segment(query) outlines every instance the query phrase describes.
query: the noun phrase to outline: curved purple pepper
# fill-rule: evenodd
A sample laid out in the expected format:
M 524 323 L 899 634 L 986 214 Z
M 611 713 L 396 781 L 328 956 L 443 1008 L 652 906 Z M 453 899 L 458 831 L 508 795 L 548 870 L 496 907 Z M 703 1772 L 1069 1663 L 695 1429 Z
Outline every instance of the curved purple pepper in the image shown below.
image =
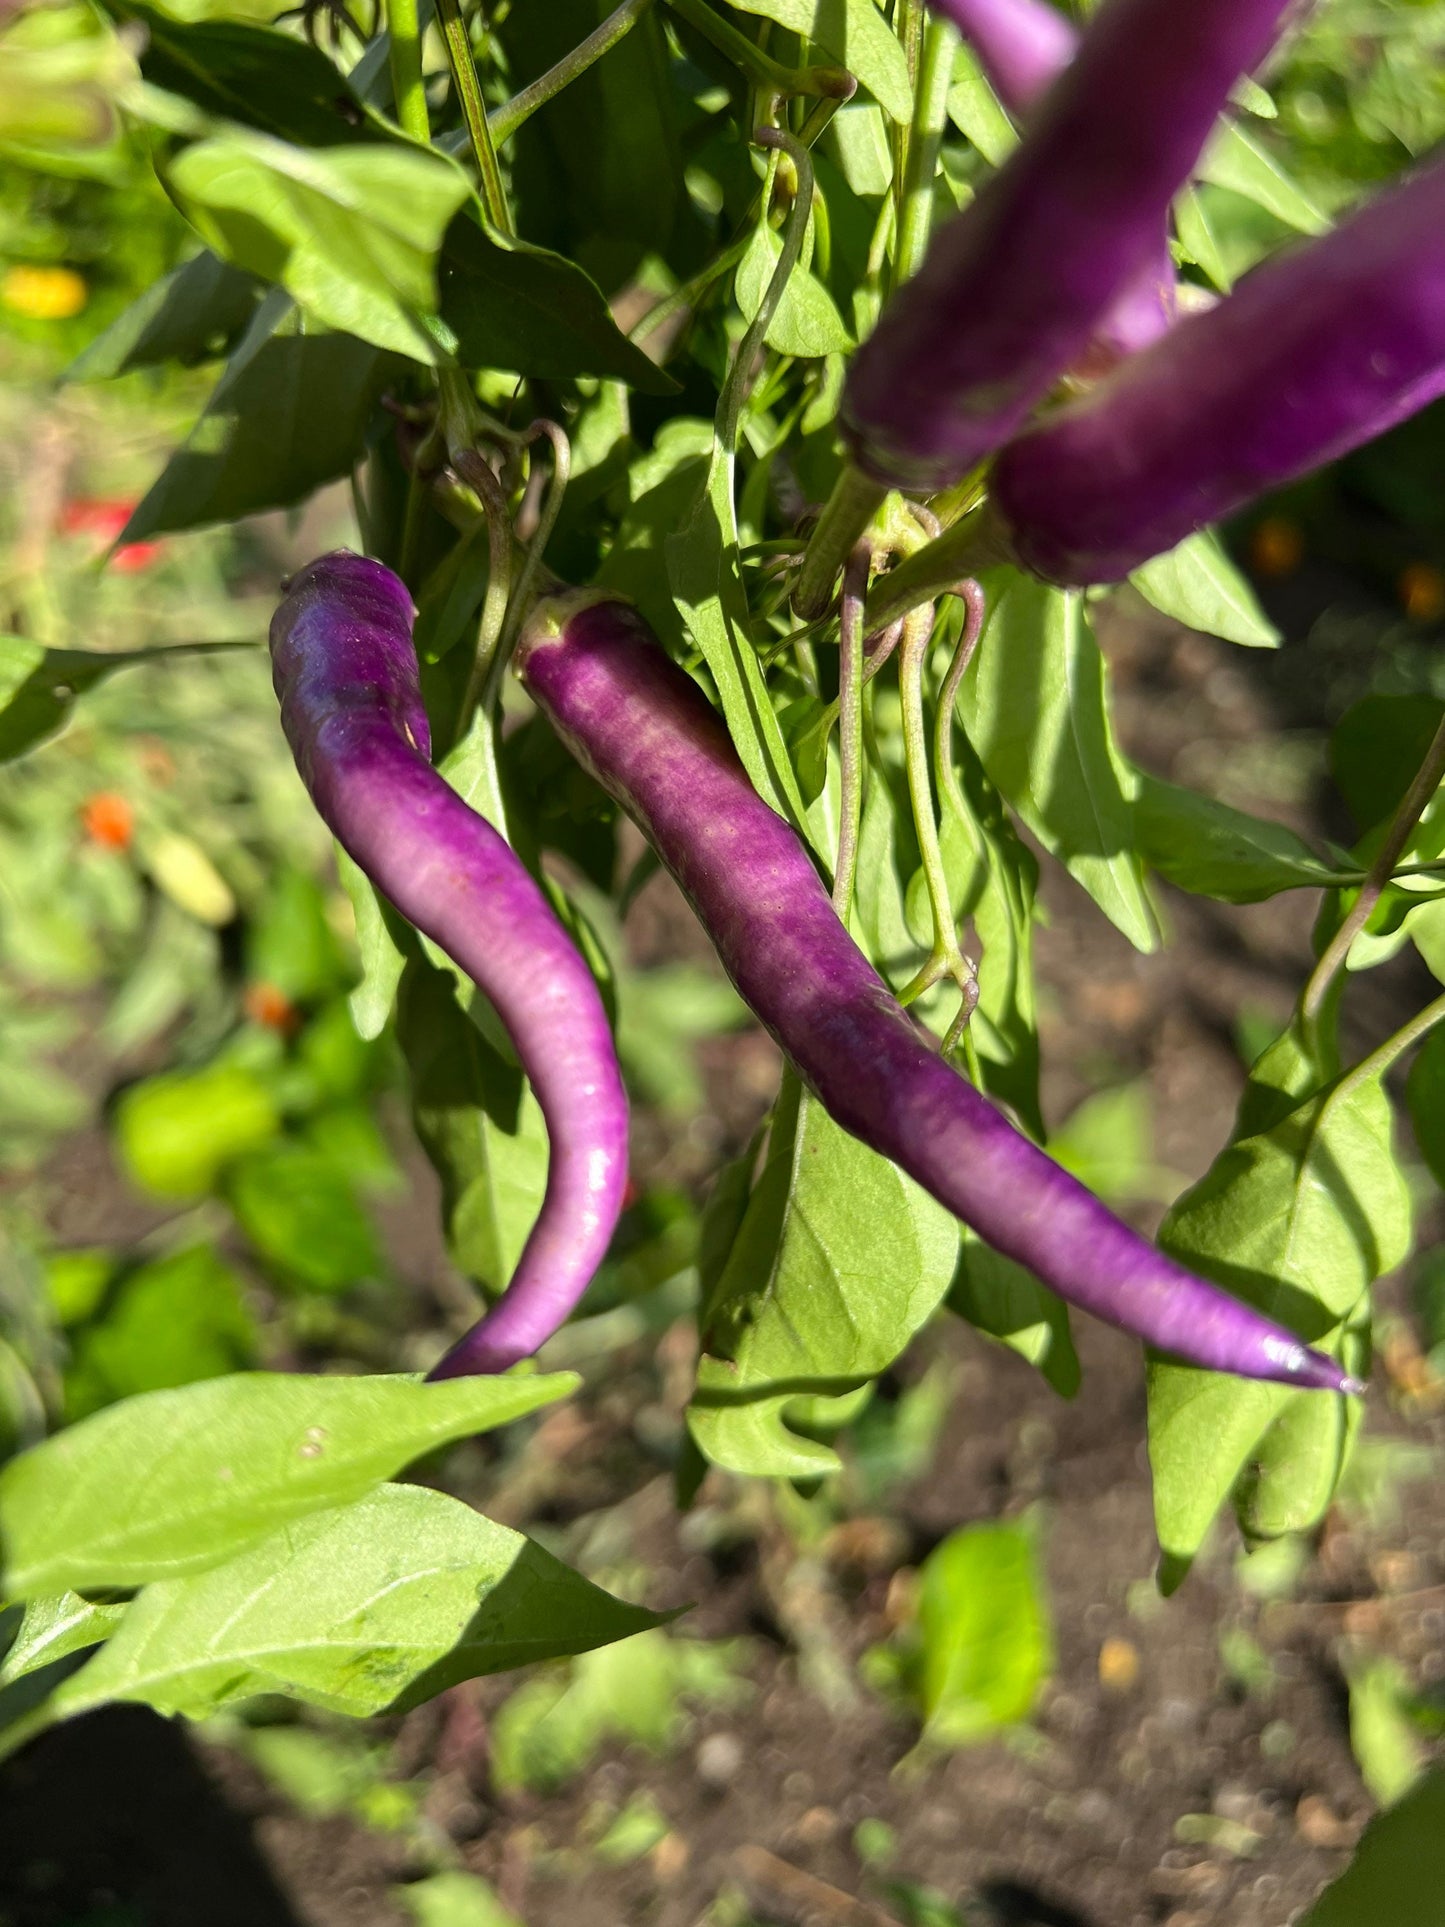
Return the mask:
M 1079 45 L 1076 30 L 1045 0 L 929 0 L 934 9 L 952 21 L 975 52 L 1000 101 L 1012 116 L 1022 120 L 1072 61 Z M 1176 317 L 1175 273 L 1166 240 L 1161 236 L 1152 258 L 1097 323 L 1080 366 L 1088 374 L 1099 374 L 1125 356 L 1136 352 L 1169 330 Z
M 875 483 L 932 493 L 954 482 L 1005 441 L 1060 374 L 1076 362 L 1105 313 L 1155 260 L 1172 197 L 1188 178 L 1232 86 L 1270 48 L 1285 0 L 1108 0 L 1081 40 L 1077 57 L 1046 95 L 1022 142 L 968 207 L 938 231 L 921 271 L 896 292 L 852 364 L 844 393 L 843 424 L 852 459 Z
M 402 582 L 378 562 L 337 550 L 295 575 L 271 625 L 270 642 L 283 728 L 318 811 L 347 851 L 398 910 L 453 958 L 495 1005 L 542 1109 L 551 1146 L 544 1202 L 509 1285 L 492 1308 L 431 1372 L 432 1379 L 498 1371 L 531 1354 L 567 1318 L 604 1256 L 622 1204 L 627 1165 L 627 1106 L 607 1019 L 594 980 L 530 874 L 496 830 L 465 803 L 428 762 L 429 734 L 412 643 L 413 604 Z
M 1070 1302 L 1195 1364 L 1315 1389 L 1350 1389 L 1342 1368 L 1242 1302 L 1181 1268 L 1126 1226 L 1015 1128 L 940 1056 L 935 1042 L 903 1011 L 840 922 L 822 882 L 793 831 L 757 796 L 718 716 L 692 681 L 666 656 L 635 609 L 586 592 L 541 603 L 525 627 L 515 656 L 520 678 L 570 749 L 638 824 L 697 912 L 734 984 L 832 1116 L 853 1135 L 894 1162 L 998 1249 L 1026 1265 Z
M 1345 453 L 1445 394 L 1445 160 L 1440 158 L 1353 215 L 1331 234 L 1290 250 L 1255 270 L 1217 308 L 1181 322 L 1168 337 L 1117 369 L 1084 397 L 1039 420 L 999 454 L 991 480 L 991 500 L 1017 558 L 1035 573 L 1064 585 L 1113 581 L 1259 494 Z

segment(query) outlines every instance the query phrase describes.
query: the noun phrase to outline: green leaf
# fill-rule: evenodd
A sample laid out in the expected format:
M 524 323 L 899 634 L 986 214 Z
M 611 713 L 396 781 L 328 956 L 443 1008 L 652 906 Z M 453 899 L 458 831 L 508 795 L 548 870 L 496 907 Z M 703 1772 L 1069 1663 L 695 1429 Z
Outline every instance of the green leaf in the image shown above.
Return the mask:
M 146 29 L 140 68 L 147 83 L 192 102 L 203 114 L 307 147 L 327 147 L 354 142 L 366 132 L 364 109 L 339 68 L 311 42 L 257 23 L 235 20 L 184 22 L 131 0 L 118 0 L 114 9 L 121 18 L 138 22 Z
M 1200 531 L 1132 573 L 1129 582 L 1157 609 L 1191 628 L 1245 646 L 1275 648 L 1283 637 L 1260 607 L 1251 585 L 1232 563 L 1212 531 Z
M 1348 1869 L 1325 1892 L 1300 1922 L 1300 1927 L 1414 1927 L 1438 1927 L 1441 1888 L 1445 1881 L 1445 1767 L 1429 1773 L 1395 1805 L 1371 1822 Z
M 572 1375 L 459 1379 L 432 1384 L 401 1376 L 337 1377 L 247 1373 L 138 1397 L 110 1407 L 14 1459 L 0 1471 L 0 1542 L 5 1550 L 4 1597 L 23 1600 L 65 1589 L 132 1587 L 217 1565 L 292 1520 L 357 1499 L 411 1462 L 449 1442 L 509 1423 L 573 1390 Z
M 1213 230 L 1208 212 L 1200 195 L 1194 187 L 1185 187 L 1174 201 L 1174 217 L 1179 246 L 1186 260 L 1194 261 L 1219 292 L 1228 293 L 1234 284 L 1220 243 Z
M 972 1232 L 963 1231 L 958 1269 L 947 1299 L 949 1308 L 976 1328 L 1010 1347 L 1036 1367 L 1060 1395 L 1072 1398 L 1080 1383 L 1080 1368 L 1072 1340 L 1067 1306 L 1027 1269 L 989 1247 Z
M 254 278 L 204 250 L 150 286 L 69 365 L 61 379 L 71 382 L 100 380 L 173 361 L 188 366 L 214 358 L 228 351 L 250 323 L 261 291 Z
M 949 1535 L 923 1563 L 917 1609 L 918 1687 L 927 1738 L 948 1746 L 966 1746 L 1027 1718 L 1053 1665 L 1053 1642 L 1033 1533 L 1025 1522 L 1005 1522 L 966 1527 Z
M 907 124 L 912 114 L 912 91 L 904 52 L 873 0 L 731 0 L 740 10 L 764 17 L 817 43 L 832 59 L 852 72 L 896 122 Z
M 756 652 L 747 631 L 747 605 L 738 565 L 738 539 L 734 510 L 732 457 L 715 442 L 709 467 L 685 525 L 664 540 L 667 574 L 678 609 L 713 678 L 734 745 L 759 795 L 806 837 L 807 814 Z
M 503 1906 L 488 1883 L 474 1874 L 454 1869 L 411 1882 L 395 1890 L 396 1896 L 419 1927 L 522 1927 L 516 1916 Z
M 352 1504 L 299 1519 L 222 1565 L 191 1577 L 158 1581 L 141 1592 L 107 1646 L 53 1696 L 53 1711 L 63 1718 L 115 1700 L 139 1701 L 165 1713 L 200 1717 L 258 1693 L 283 1693 L 335 1713 L 362 1716 L 414 1706 L 462 1680 L 589 1649 L 658 1624 L 658 1616 L 605 1594 L 524 1536 L 487 1520 L 441 1492 L 420 1487 L 387 1486 Z
M 766 343 L 782 354 L 815 359 L 850 349 L 853 341 L 829 293 L 817 279 L 800 264 L 794 267 L 766 334 Z M 751 322 L 759 312 L 769 282 L 781 254 L 781 240 L 765 220 L 756 228 L 735 276 L 735 298 L 745 320 Z
M 1295 1392 L 1288 1395 L 1279 1413 L 1252 1452 L 1233 1495 L 1240 1526 L 1250 1542 L 1279 1539 L 1312 1531 L 1324 1518 L 1345 1470 L 1362 1415 L 1359 1400 Z M 1364 1362 L 1351 1358 L 1352 1368 Z
M 123 1604 L 98 1604 L 82 1598 L 71 1591 L 57 1596 L 33 1599 L 26 1608 L 20 1627 L 0 1666 L 0 1687 L 52 1663 L 102 1643 L 122 1620 L 126 1609 Z
M 1135 820 L 1140 851 L 1147 863 L 1180 888 L 1227 902 L 1253 904 L 1290 889 L 1330 887 L 1338 874 L 1290 829 L 1177 785 L 1139 773 Z
M 946 102 L 949 118 L 992 167 L 1000 166 L 1018 143 L 1018 135 L 987 79 L 975 53 L 966 43 L 960 43 L 955 53 L 952 82 Z
M 734 1470 L 770 1476 L 803 1476 L 837 1468 L 836 1455 L 786 1428 L 788 1402 L 800 1394 L 844 1392 L 883 1371 L 935 1310 L 951 1282 L 960 1239 L 956 1219 L 888 1161 L 847 1135 L 789 1075 L 785 1080 L 764 1166 L 708 1310 L 697 1387 L 688 1415 L 693 1436 L 708 1459 Z
M 1408 1715 L 1409 1679 L 1397 1660 L 1379 1655 L 1354 1666 L 1349 1673 L 1350 1746 L 1368 1791 L 1381 1807 L 1388 1807 L 1407 1794 L 1420 1778 L 1423 1768 L 1423 1747 Z
M 261 278 L 284 285 L 310 321 L 400 354 L 432 361 L 437 347 L 421 321 L 437 307 L 434 262 L 449 223 L 470 193 L 462 169 L 433 152 L 390 144 L 362 145 L 307 151 L 260 134 L 233 131 L 188 147 L 170 166 L 169 185 L 189 217 L 215 252 Z
M 1394 815 L 1445 716 L 1445 705 L 1436 697 L 1424 694 L 1391 695 L 1376 692 L 1349 707 L 1331 734 L 1329 756 L 1331 773 L 1361 833 L 1369 832 Z
M 350 995 L 349 1006 L 358 1034 L 369 1042 L 380 1035 L 390 1017 L 406 960 L 400 939 L 401 921 L 383 900 L 367 876 L 338 844 L 335 853 L 339 877 L 352 904 L 356 926 L 356 940 L 363 978 Z
M 136 650 L 105 653 L 60 648 L 50 649 L 24 636 L 0 635 L 0 765 L 19 757 L 58 731 L 68 719 L 77 698 L 118 670 L 167 658 L 228 651 L 244 645 L 232 643 L 160 645 Z
M 1198 176 L 1212 185 L 1237 192 L 1297 231 L 1312 235 L 1328 232 L 1331 218 L 1299 188 L 1264 146 L 1229 119 L 1220 122 L 1196 169 Z
M 119 539 L 124 542 L 224 521 L 301 501 L 321 485 L 347 472 L 361 452 L 378 397 L 404 364 L 351 335 L 305 333 L 299 313 L 284 295 L 274 291 L 257 311 L 249 330 L 222 374 L 197 425 L 138 506 Z
M 448 227 L 439 264 L 441 317 L 457 339 L 456 353 L 465 368 L 502 369 L 539 377 L 562 378 L 587 375 L 616 378 L 645 393 L 674 394 L 678 385 L 618 329 L 598 285 L 580 268 L 562 256 L 483 228 L 466 210 Z
M 127 1275 L 108 1303 L 103 1317 L 78 1336 L 66 1375 L 66 1413 L 72 1420 L 120 1398 L 216 1377 L 252 1363 L 257 1347 L 255 1327 L 246 1305 L 241 1279 L 209 1244 L 197 1244 L 141 1266 Z
M 988 580 L 989 616 L 981 645 L 962 686 L 961 707 L 967 731 L 992 782 L 1044 846 L 1061 861 L 1135 947 L 1148 953 L 1158 946 L 1158 933 L 1135 843 L 1131 775 L 1114 742 L 1108 715 L 1106 666 L 1087 622 L 1083 599 L 1010 571 L 993 573 Z
M 1410 1197 L 1393 1151 L 1391 1105 L 1379 1080 L 1345 1076 L 1290 1107 L 1291 1092 L 1269 1088 L 1275 1071 L 1267 1063 L 1246 1093 L 1236 1138 L 1166 1218 L 1159 1240 L 1174 1256 L 1316 1342 L 1356 1311 L 1373 1281 L 1402 1261 L 1410 1242 Z M 1150 1449 L 1159 1537 L 1172 1575 L 1183 1575 L 1213 1518 L 1267 1431 L 1292 1399 L 1328 1402 L 1336 1397 L 1154 1361 L 1149 1374 Z M 1317 1486 L 1317 1462 L 1307 1453 L 1295 1461 L 1285 1440 L 1279 1478 L 1297 1464 L 1301 1485 Z M 1288 1491 L 1261 1499 L 1257 1480 L 1251 1505 L 1283 1510 L 1298 1502 Z M 1279 1062 L 1287 1078 L 1306 1072 L 1302 1062 L 1291 1072 L 1289 1051 Z
M 242 1066 L 222 1063 L 194 1072 L 171 1072 L 133 1086 L 120 1097 L 115 1119 L 117 1145 L 128 1174 L 144 1190 L 165 1198 L 197 1198 L 214 1189 L 225 1167 L 242 1155 L 270 1141 L 280 1126 L 271 1096 L 256 1074 Z
M 828 131 L 828 137 L 847 185 L 856 196 L 875 199 L 887 193 L 893 179 L 893 160 L 887 125 L 880 109 L 874 103 L 854 101 L 838 107 Z
M 230 1173 L 226 1194 L 242 1230 L 281 1278 L 317 1292 L 342 1292 L 383 1272 L 383 1259 L 375 1227 L 357 1199 L 344 1169 L 328 1155 L 286 1139 L 241 1159 Z
M 416 958 L 406 966 L 398 998 L 398 1037 L 409 1066 L 414 1121 L 420 1139 L 441 1180 L 443 1212 L 450 1250 L 458 1267 L 492 1296 L 504 1289 L 540 1208 L 548 1171 L 548 1142 L 540 1109 L 515 1064 L 505 1059 L 458 1002 L 451 976 Z

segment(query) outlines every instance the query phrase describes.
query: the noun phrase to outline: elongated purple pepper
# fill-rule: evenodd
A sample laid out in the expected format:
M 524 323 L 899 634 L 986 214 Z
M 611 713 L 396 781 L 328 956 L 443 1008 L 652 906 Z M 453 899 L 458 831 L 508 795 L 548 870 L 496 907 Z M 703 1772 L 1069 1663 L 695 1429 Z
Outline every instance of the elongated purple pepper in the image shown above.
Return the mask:
M 898 1004 L 840 922 L 822 882 L 791 828 L 756 795 L 721 721 L 693 682 L 670 661 L 631 606 L 584 592 L 541 603 L 524 629 L 516 656 L 521 679 L 571 750 L 639 825 L 696 910 L 734 984 L 832 1116 L 855 1136 L 893 1161 L 999 1250 L 1020 1261 L 1074 1304 L 1198 1365 L 1314 1388 L 1348 1389 L 1341 1367 L 1228 1293 L 1188 1273 L 1114 1217 L 1097 1199 L 1021 1134 L 941 1057 L 933 1040 Z
M 627 1106 L 606 1017 L 594 979 L 535 882 L 499 833 L 459 797 L 428 761 L 429 735 L 411 637 L 414 609 L 404 584 L 381 564 L 344 550 L 321 557 L 295 577 L 271 624 L 270 641 L 283 727 L 316 808 L 347 851 L 398 910 L 446 951 L 491 1000 L 511 1037 L 543 1113 L 551 1146 L 544 1202 L 508 1287 L 493 1307 L 431 1372 L 434 1379 L 498 1371 L 531 1354 L 567 1317 L 601 1262 L 621 1208 L 627 1161 Z
M 1165 339 L 1117 369 L 1086 396 L 1042 419 L 1001 452 L 992 473 L 991 500 L 1017 558 L 1040 576 L 1066 585 L 1112 581 L 1263 492 L 1343 454 L 1445 394 L 1445 162 L 1442 157 L 1358 212 L 1329 235 L 1283 253 L 1250 275 L 1211 312 L 1185 320 Z
M 935 10 L 952 21 L 972 47 L 1002 104 L 1015 119 L 1025 117 L 1076 56 L 1079 35 L 1046 0 L 929 0 Z M 1176 317 L 1175 274 L 1166 238 L 1161 234 L 1147 263 L 1100 318 L 1079 366 L 1095 375 L 1167 332 Z
M 922 270 L 889 301 L 876 330 L 853 360 L 844 394 L 843 424 L 853 460 L 875 483 L 933 493 L 956 480 L 1006 440 L 1038 399 L 1079 356 L 1106 311 L 1156 257 L 1171 199 L 1188 178 L 1234 82 L 1269 50 L 1284 6 L 1278 0 L 1106 0 L 1067 70 L 1047 94 L 1020 145 L 969 206 L 937 232 Z

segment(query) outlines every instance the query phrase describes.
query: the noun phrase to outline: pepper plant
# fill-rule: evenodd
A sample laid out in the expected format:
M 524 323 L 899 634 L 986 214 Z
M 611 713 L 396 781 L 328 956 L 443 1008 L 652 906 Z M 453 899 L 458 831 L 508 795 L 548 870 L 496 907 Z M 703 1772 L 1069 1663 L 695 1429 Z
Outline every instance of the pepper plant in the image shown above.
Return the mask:
M 1410 1061 L 1416 1129 L 1429 1146 L 1445 996 L 1347 1062 L 1339 1039 L 1351 976 L 1409 941 L 1440 975 L 1442 722 L 1408 768 L 1385 720 L 1356 848 L 1314 848 L 1285 828 L 1133 769 L 1117 744 L 1093 610 L 1122 574 L 1165 615 L 1249 648 L 1280 640 L 1205 521 L 1357 444 L 1445 391 L 1445 172 L 1427 160 L 1328 234 L 1352 187 L 1316 170 L 1328 208 L 1295 180 L 1267 134 L 1283 9 L 1267 0 L 1169 0 L 1112 0 L 1080 36 L 1047 9 L 869 0 L 574 0 L 477 8 L 391 0 L 374 20 L 335 1 L 276 18 L 112 0 L 13 13 L 0 28 L 0 138 L 34 165 L 82 165 L 114 140 L 144 141 L 192 250 L 79 355 L 73 381 L 175 365 L 214 367 L 210 399 L 118 537 L 129 546 L 350 488 L 358 552 L 322 559 L 292 584 L 271 631 L 283 725 L 320 812 L 339 840 L 365 976 L 351 1004 L 364 1037 L 395 1026 L 457 1265 L 496 1306 L 430 1382 L 245 1374 L 120 1402 L 17 1457 L 0 1474 L 3 1590 L 17 1627 L 3 1671 L 6 1743 L 113 1697 L 195 1715 L 264 1691 L 355 1714 L 409 1705 L 460 1678 L 617 1639 L 654 1621 L 450 1498 L 391 1480 L 416 1456 L 567 1394 L 563 1375 L 496 1374 L 537 1347 L 583 1294 L 620 1207 L 624 1108 L 607 1030 L 615 988 L 585 903 L 601 890 L 624 912 L 647 869 L 618 866 L 618 803 L 682 882 L 732 978 L 790 1059 L 765 1133 L 715 1178 L 697 1262 L 699 1361 L 677 1481 L 685 1503 L 709 1464 L 756 1478 L 818 1478 L 839 1464 L 826 1436 L 931 1318 L 957 1315 L 1073 1390 L 1069 1300 L 1150 1340 L 1149 1444 L 1166 1589 L 1231 1501 L 1252 1538 L 1312 1529 L 1348 1458 L 1370 1355 L 1371 1287 L 1409 1251 L 1410 1208 L 1386 1074 Z M 1317 892 L 1316 960 L 1289 1023 L 1252 1066 L 1231 1140 L 1148 1245 L 1045 1157 L 1032 951 L 1041 863 L 1055 865 L 1141 953 L 1163 941 L 1154 877 L 1230 904 Z M 30 645 L 4 711 L 17 751 L 64 720 L 74 655 Z M 1309 238 L 1230 292 L 1232 274 L 1293 230 Z

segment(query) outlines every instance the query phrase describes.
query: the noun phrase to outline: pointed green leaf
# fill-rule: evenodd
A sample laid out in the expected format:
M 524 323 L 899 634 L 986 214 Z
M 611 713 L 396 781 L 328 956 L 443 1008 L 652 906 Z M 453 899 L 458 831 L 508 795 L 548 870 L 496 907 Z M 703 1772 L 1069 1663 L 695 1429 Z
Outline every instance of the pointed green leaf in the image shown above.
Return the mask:
M 835 1454 L 785 1429 L 786 1399 L 799 1394 L 843 1392 L 884 1370 L 934 1311 L 951 1283 L 960 1233 L 953 1217 L 885 1159 L 847 1135 L 789 1075 L 775 1119 L 767 1159 L 709 1307 L 696 1393 L 689 1409 L 689 1429 L 706 1456 L 730 1469 L 774 1476 L 837 1468 Z
M 1129 577 L 1131 584 L 1157 609 L 1191 628 L 1244 646 L 1278 648 L 1282 635 L 1262 610 L 1251 586 L 1226 555 L 1216 536 L 1208 530 L 1189 536 L 1174 549 L 1151 560 Z
M 385 1486 L 350 1505 L 309 1514 L 207 1572 L 151 1584 L 135 1599 L 110 1643 L 54 1694 L 53 1711 L 63 1718 L 115 1700 L 138 1701 L 164 1713 L 198 1717 L 259 1693 L 284 1693 L 336 1713 L 361 1716 L 412 1706 L 463 1680 L 593 1648 L 658 1624 L 657 1615 L 609 1596 L 520 1534 L 427 1487 Z
M 415 1459 L 453 1440 L 511 1422 L 572 1390 L 571 1375 L 461 1379 L 434 1384 L 397 1376 L 343 1378 L 249 1373 L 141 1396 L 114 1405 L 21 1455 L 0 1470 L 0 1543 L 4 1550 L 3 1594 L 8 1599 L 26 1599 L 63 1590 L 126 1587 L 211 1566 L 290 1520 L 358 1497 Z
M 123 1619 L 126 1609 L 125 1604 L 99 1604 L 82 1598 L 71 1591 L 55 1596 L 32 1600 L 25 1610 L 21 1625 L 0 1666 L 0 1686 L 6 1685 L 45 1666 L 103 1642 Z
M 1329 231 L 1330 217 L 1298 187 L 1267 148 L 1230 119 L 1220 123 L 1199 164 L 1198 175 L 1213 185 L 1239 193 L 1299 232 L 1315 235 Z
M 1147 863 L 1182 889 L 1232 903 L 1256 903 L 1289 889 L 1330 887 L 1337 873 L 1288 827 L 1250 814 L 1186 788 L 1140 773 L 1135 815 L 1139 847 Z
M 220 356 L 240 338 L 253 315 L 262 290 L 254 278 L 205 249 L 143 292 L 64 372 L 64 381 L 97 381 L 173 360 L 187 366 Z
M 800 263 L 793 270 L 766 333 L 767 344 L 783 354 L 806 358 L 817 358 L 850 350 L 853 341 L 827 289 Z M 769 282 L 782 252 L 778 234 L 763 222 L 756 228 L 735 276 L 735 298 L 745 320 L 751 322 L 759 312 Z

